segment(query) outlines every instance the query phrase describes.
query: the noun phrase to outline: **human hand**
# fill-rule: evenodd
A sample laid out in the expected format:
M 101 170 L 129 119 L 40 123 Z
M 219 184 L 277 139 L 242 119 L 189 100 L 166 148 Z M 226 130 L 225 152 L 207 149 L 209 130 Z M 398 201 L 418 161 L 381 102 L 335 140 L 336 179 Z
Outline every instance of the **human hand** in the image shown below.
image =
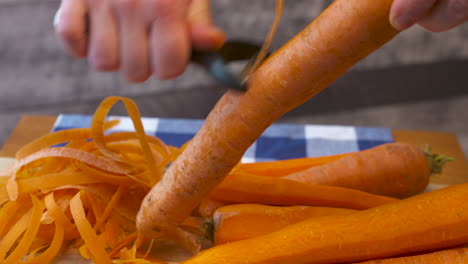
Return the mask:
M 390 22 L 397 30 L 404 30 L 410 27 L 416 23 L 430 31 L 435 32 L 440 32 L 449 30 L 467 21 L 468 21 L 468 0 L 394 0 L 390 14 Z
M 130 82 L 142 82 L 146 80 L 153 74 L 160 80 L 174 78 L 183 73 L 188 63 L 192 48 L 207 50 L 215 49 L 221 46 L 225 40 L 225 36 L 223 32 L 212 24 L 209 6 L 209 0 L 62 0 L 61 5 L 54 20 L 56 33 L 68 52 L 74 56 L 80 58 L 87 57 L 90 64 L 96 69 L 102 71 L 121 71 L 124 78 Z

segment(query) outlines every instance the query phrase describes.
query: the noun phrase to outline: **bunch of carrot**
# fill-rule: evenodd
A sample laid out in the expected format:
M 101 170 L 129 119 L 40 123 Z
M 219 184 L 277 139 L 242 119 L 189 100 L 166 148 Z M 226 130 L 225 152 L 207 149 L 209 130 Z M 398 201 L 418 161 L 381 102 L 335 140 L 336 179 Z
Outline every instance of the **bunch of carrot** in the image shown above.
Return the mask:
M 205 215 L 213 218 L 215 246 L 202 252 L 183 263 L 330 263 L 363 261 L 429 252 L 460 246 L 468 243 L 468 184 L 455 186 L 424 194 L 419 194 L 427 185 L 430 174 L 437 171 L 446 158 L 430 155 L 413 145 L 395 143 L 360 152 L 327 157 L 302 159 L 250 165 L 239 165 L 240 159 L 249 146 L 279 117 L 321 91 L 353 65 L 399 33 L 387 23 L 392 0 L 337 0 L 308 27 L 249 75 L 249 90 L 243 94 L 230 91 L 217 104 L 196 136 L 182 150 L 167 146 L 157 138 L 145 134 L 137 107 L 129 98 L 113 97 L 106 98 L 97 110 L 90 128 L 61 131 L 42 137 L 21 149 L 13 166 L 0 172 L 0 263 L 50 263 L 68 245 L 78 248 L 81 255 L 98 263 L 163 263 L 153 253 L 162 239 L 171 240 L 194 253 L 206 248 L 202 220 L 197 214 L 196 207 Z M 118 100 L 124 103 L 135 127 L 135 132 L 105 132 L 117 123 L 106 120 L 108 112 Z M 466 249 L 452 250 L 439 253 L 466 259 Z M 54 147 L 65 142 L 65 147 Z

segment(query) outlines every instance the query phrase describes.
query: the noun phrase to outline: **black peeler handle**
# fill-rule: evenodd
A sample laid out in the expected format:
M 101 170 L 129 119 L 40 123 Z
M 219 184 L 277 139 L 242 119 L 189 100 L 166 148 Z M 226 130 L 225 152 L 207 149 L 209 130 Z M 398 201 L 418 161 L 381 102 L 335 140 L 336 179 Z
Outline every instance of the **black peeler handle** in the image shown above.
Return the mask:
M 214 79 L 232 89 L 245 92 L 248 88 L 246 82 L 241 74 L 236 74 L 231 71 L 230 70 L 227 65 L 229 62 L 243 60 L 249 60 L 252 62 L 261 48 L 261 45 L 254 44 L 249 42 L 243 41 L 228 40 L 218 51 L 205 51 L 193 50 L 191 56 L 191 61 L 200 65 L 203 66 Z M 244 72 L 245 68 L 250 66 L 249 62 L 241 72 Z

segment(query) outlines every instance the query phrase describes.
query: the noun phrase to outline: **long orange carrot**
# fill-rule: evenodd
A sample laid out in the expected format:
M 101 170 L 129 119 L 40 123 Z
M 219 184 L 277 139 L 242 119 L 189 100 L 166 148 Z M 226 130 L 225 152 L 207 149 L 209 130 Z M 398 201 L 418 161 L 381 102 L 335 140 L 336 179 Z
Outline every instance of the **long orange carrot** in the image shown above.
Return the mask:
M 414 196 L 394 203 L 382 205 L 378 207 L 345 215 L 320 217 L 300 222 L 269 234 L 213 247 L 182 263 L 185 264 L 209 264 L 213 263 L 246 264 L 306 263 L 310 264 L 321 263 L 345 263 L 362 261 L 447 248 L 466 244 L 468 240 L 468 184 L 461 184 Z
M 464 247 L 460 248 L 456 248 L 438 251 L 431 253 L 412 256 L 392 258 L 386 259 L 372 260 L 359 263 L 362 264 L 445 264 L 468 263 L 468 248 Z
M 287 175 L 282 178 L 315 184 L 319 184 L 344 187 L 356 189 L 375 194 L 401 198 L 408 197 L 422 192 L 427 187 L 432 171 L 438 169 L 431 166 L 436 163 L 420 148 L 414 144 L 400 143 L 389 143 L 366 150 L 351 154 L 341 159 L 319 166 L 314 167 Z
M 215 200 L 230 204 L 241 203 L 252 203 L 270 205 L 284 205 L 288 206 L 299 205 L 314 206 L 337 207 L 353 209 L 366 209 L 378 206 L 387 203 L 398 201 L 398 199 L 368 193 L 357 190 L 347 188 L 304 183 L 285 179 L 244 174 L 231 174 L 218 186 L 208 195 Z
M 309 157 L 283 160 L 263 162 L 249 163 L 243 163 L 236 167 L 236 170 L 257 175 L 268 176 L 273 176 L 278 177 L 285 176 L 292 173 L 301 171 L 309 168 L 326 164 L 340 159 L 351 154 L 352 153 L 344 153 L 335 155 L 315 157 Z
M 315 217 L 321 217 L 331 215 L 338 215 L 356 212 L 356 210 L 342 208 L 324 207 L 294 206 L 270 206 L 255 204 L 238 204 L 234 205 L 230 205 L 219 208 L 214 214 L 213 219 L 214 243 L 217 245 L 226 243 L 250 238 L 274 232 L 289 225 L 294 224 L 307 219 Z
M 302 104 L 325 88 L 344 73 L 353 65 L 390 40 L 399 33 L 389 23 L 388 18 L 392 0 L 337 0 L 306 28 L 273 55 L 269 57 L 249 79 L 249 90 L 245 93 L 230 91 L 223 96 L 210 113 L 202 127 L 184 151 L 165 173 L 163 179 L 148 193 L 141 206 L 137 219 L 137 228 L 143 233 L 154 236 L 161 236 L 179 225 L 211 190 L 220 183 L 233 167 L 237 164 L 248 147 L 262 134 L 265 129 L 285 113 Z

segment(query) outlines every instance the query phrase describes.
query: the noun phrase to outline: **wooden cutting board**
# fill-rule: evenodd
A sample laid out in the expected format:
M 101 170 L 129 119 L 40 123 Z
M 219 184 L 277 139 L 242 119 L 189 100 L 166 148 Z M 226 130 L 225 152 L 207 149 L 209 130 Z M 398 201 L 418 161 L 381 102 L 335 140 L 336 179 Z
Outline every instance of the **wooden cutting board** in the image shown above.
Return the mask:
M 468 163 L 456 136 L 453 133 L 443 132 L 421 131 L 407 130 L 392 130 L 394 141 L 412 143 L 422 146 L 429 143 L 434 153 L 441 153 L 455 158 L 456 161 L 448 163 L 445 168 L 443 174 L 434 176 L 430 182 L 434 184 L 445 184 L 449 185 L 468 182 Z M 14 157 L 15 153 L 18 149 L 36 138 L 49 132 L 57 118 L 53 116 L 24 116 L 19 122 L 4 145 L 0 152 L 0 157 Z
M 435 189 L 443 186 L 468 182 L 468 163 L 456 136 L 452 133 L 424 131 L 400 130 L 393 130 L 392 133 L 396 142 L 404 142 L 416 144 L 422 146 L 429 143 L 434 153 L 441 153 L 455 158 L 456 160 L 447 164 L 442 174 L 433 176 L 428 190 Z M 0 151 L 0 157 L 14 157 L 15 153 L 18 149 L 36 138 L 49 132 L 57 118 L 53 116 L 24 116 L 20 121 Z M 58 264 L 72 263 L 75 264 L 88 264 L 92 262 L 85 260 L 75 252 L 67 252 L 56 259 L 53 263 Z M 180 252 L 174 255 L 181 256 Z

